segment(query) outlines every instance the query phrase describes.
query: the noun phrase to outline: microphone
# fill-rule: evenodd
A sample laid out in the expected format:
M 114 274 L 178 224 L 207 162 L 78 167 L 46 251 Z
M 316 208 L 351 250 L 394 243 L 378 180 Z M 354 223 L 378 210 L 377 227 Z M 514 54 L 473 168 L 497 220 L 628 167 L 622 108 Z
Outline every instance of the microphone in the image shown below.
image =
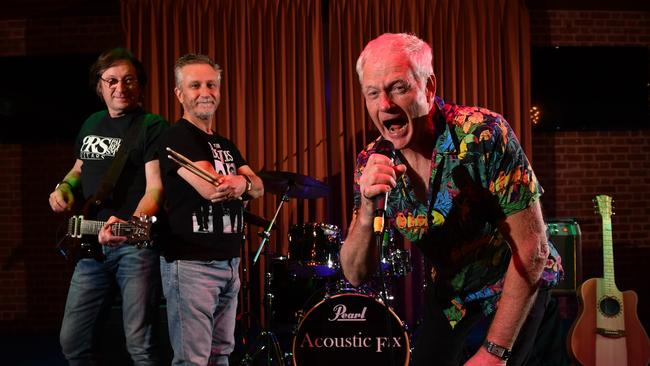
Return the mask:
M 388 196 L 390 192 L 386 192 L 385 194 L 379 195 L 373 198 L 373 210 L 374 214 L 373 227 L 374 234 L 381 234 L 384 230 L 385 220 L 385 216 L 388 200 Z M 375 153 L 377 153 L 386 156 L 394 162 L 395 156 L 394 144 L 389 140 L 383 139 L 375 145 Z

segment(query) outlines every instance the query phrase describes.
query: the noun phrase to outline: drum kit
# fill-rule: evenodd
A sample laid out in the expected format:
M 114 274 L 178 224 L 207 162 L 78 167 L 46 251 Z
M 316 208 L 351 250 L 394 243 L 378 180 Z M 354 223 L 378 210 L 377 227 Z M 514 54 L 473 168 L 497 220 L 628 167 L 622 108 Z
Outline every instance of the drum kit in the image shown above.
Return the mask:
M 329 194 L 329 188 L 323 183 L 310 177 L 290 172 L 276 171 L 264 171 L 257 174 L 264 181 L 265 192 L 281 195 L 280 203 L 271 222 L 247 212 L 246 222 L 267 229 L 259 233 L 262 241 L 253 260 L 254 265 L 262 252 L 266 257 L 264 264 L 264 301 L 267 316 L 261 331 L 242 358 L 240 365 L 330 365 L 338 363 L 369 362 L 374 365 L 408 365 L 410 358 L 410 339 L 404 324 L 393 310 L 392 282 L 411 273 L 410 251 L 397 248 L 390 231 L 385 231 L 382 242 L 379 269 L 370 285 L 354 288 L 342 277 L 339 256 L 339 252 L 344 240 L 340 229 L 334 225 L 323 223 L 305 223 L 292 225 L 288 231 L 288 253 L 278 256 L 263 248 L 269 239 L 282 205 L 291 198 L 312 199 L 324 197 Z M 274 330 L 288 323 L 291 329 L 291 351 L 283 352 Z M 273 309 L 279 304 L 280 310 Z M 281 280 L 275 283 L 279 275 Z
M 264 327 L 240 361 L 241 365 L 265 364 L 283 365 L 289 361 L 296 366 L 314 366 L 340 363 L 369 362 L 374 365 L 405 366 L 410 363 L 410 341 L 404 324 L 392 309 L 391 280 L 402 277 L 411 271 L 410 252 L 396 248 L 390 230 L 376 235 L 377 246 L 381 245 L 379 269 L 371 285 L 353 289 L 340 274 L 339 250 L 344 241 L 338 226 L 321 223 L 307 223 L 292 226 L 289 232 L 289 251 L 286 256 L 274 257 L 267 250 L 264 268 L 264 299 L 266 314 Z M 287 272 L 292 279 L 297 279 L 320 285 L 310 288 L 308 299 L 296 313 L 292 333 L 291 352 L 283 353 L 277 338 L 272 331 L 273 305 L 274 300 L 272 263 L 287 263 Z M 289 198 L 308 199 L 322 198 L 329 194 L 328 186 L 313 178 L 295 173 L 279 171 L 263 171 L 256 174 L 262 179 L 266 192 L 281 195 L 280 203 L 271 222 L 245 210 L 244 222 L 267 228 L 259 234 L 262 240 L 253 260 L 255 265 L 274 229 L 277 217 L 283 205 Z M 216 182 L 213 176 L 176 151 L 168 148 L 169 158 L 211 184 Z M 248 289 L 248 283 L 242 283 L 242 289 Z M 243 269 L 247 273 L 247 259 Z M 315 305 L 311 303 L 315 298 L 319 301 Z M 259 359 L 265 352 L 267 357 Z

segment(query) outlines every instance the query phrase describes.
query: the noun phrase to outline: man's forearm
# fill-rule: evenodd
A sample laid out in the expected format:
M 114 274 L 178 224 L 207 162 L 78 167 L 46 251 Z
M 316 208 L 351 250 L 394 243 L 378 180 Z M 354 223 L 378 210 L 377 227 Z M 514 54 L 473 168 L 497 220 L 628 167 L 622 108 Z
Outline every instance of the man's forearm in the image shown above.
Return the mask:
M 549 253 L 549 249 L 545 233 L 545 225 L 542 218 L 539 202 L 535 202 L 526 209 L 507 218 L 500 228 L 501 232 L 508 238 L 512 251 L 512 256 L 504 280 L 504 286 L 493 321 L 488 331 L 487 340 L 501 346 L 511 348 L 516 340 L 519 330 L 525 321 L 535 299 L 543 269 Z
M 162 201 L 162 197 L 163 193 L 162 189 L 158 188 L 152 188 L 147 190 L 139 202 L 132 216 L 140 216 L 142 215 L 153 216 L 157 213 L 159 208 Z
M 490 326 L 486 339 L 503 347 L 512 348 L 519 332 L 536 298 L 538 287 L 536 283 L 532 284 L 516 270 L 514 265 L 511 260 L 505 278 L 503 291 L 493 321 Z
M 376 265 L 378 261 L 378 252 L 376 247 L 372 242 L 372 217 L 363 206 L 355 213 L 348 232 L 348 235 L 341 249 L 341 262 L 345 278 L 354 286 L 358 286 L 364 282 L 375 270 Z

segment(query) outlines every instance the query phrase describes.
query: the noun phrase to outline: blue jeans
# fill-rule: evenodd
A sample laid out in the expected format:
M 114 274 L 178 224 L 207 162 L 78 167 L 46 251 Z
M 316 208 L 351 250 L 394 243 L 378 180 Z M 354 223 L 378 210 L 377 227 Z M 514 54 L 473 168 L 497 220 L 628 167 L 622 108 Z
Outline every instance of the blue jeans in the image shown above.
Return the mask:
M 122 301 L 122 317 L 127 349 L 135 365 L 158 365 L 158 351 L 154 328 L 157 317 L 160 279 L 158 270 L 159 252 L 151 249 L 139 249 L 131 245 L 124 244 L 117 247 L 102 247 L 106 258 L 104 262 L 99 262 L 94 259 L 80 259 L 76 265 L 70 284 L 60 335 L 60 341 L 63 353 L 71 366 L 80 365 L 94 365 L 96 356 L 94 352 L 97 346 L 96 335 L 103 331 L 97 327 L 103 323 L 114 298 L 116 286 L 120 290 Z
M 167 301 L 168 328 L 170 340 L 174 353 L 173 365 L 228 365 L 228 357 L 235 347 L 234 333 L 240 280 L 238 269 L 241 258 L 234 258 L 229 260 L 217 261 L 203 261 L 179 260 L 169 263 L 162 258 L 160 264 L 163 286 L 163 291 Z

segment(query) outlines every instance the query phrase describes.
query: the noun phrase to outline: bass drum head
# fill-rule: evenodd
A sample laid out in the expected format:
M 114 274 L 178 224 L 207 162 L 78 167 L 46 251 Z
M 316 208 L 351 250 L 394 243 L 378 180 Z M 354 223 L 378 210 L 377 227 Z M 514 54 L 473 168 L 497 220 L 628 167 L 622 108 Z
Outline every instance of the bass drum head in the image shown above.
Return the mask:
M 409 339 L 401 321 L 392 310 L 371 296 L 360 294 L 346 293 L 333 296 L 322 301 L 308 311 L 300 323 L 292 342 L 293 364 L 297 366 L 340 365 L 370 365 L 407 366 L 410 358 L 410 348 Z

